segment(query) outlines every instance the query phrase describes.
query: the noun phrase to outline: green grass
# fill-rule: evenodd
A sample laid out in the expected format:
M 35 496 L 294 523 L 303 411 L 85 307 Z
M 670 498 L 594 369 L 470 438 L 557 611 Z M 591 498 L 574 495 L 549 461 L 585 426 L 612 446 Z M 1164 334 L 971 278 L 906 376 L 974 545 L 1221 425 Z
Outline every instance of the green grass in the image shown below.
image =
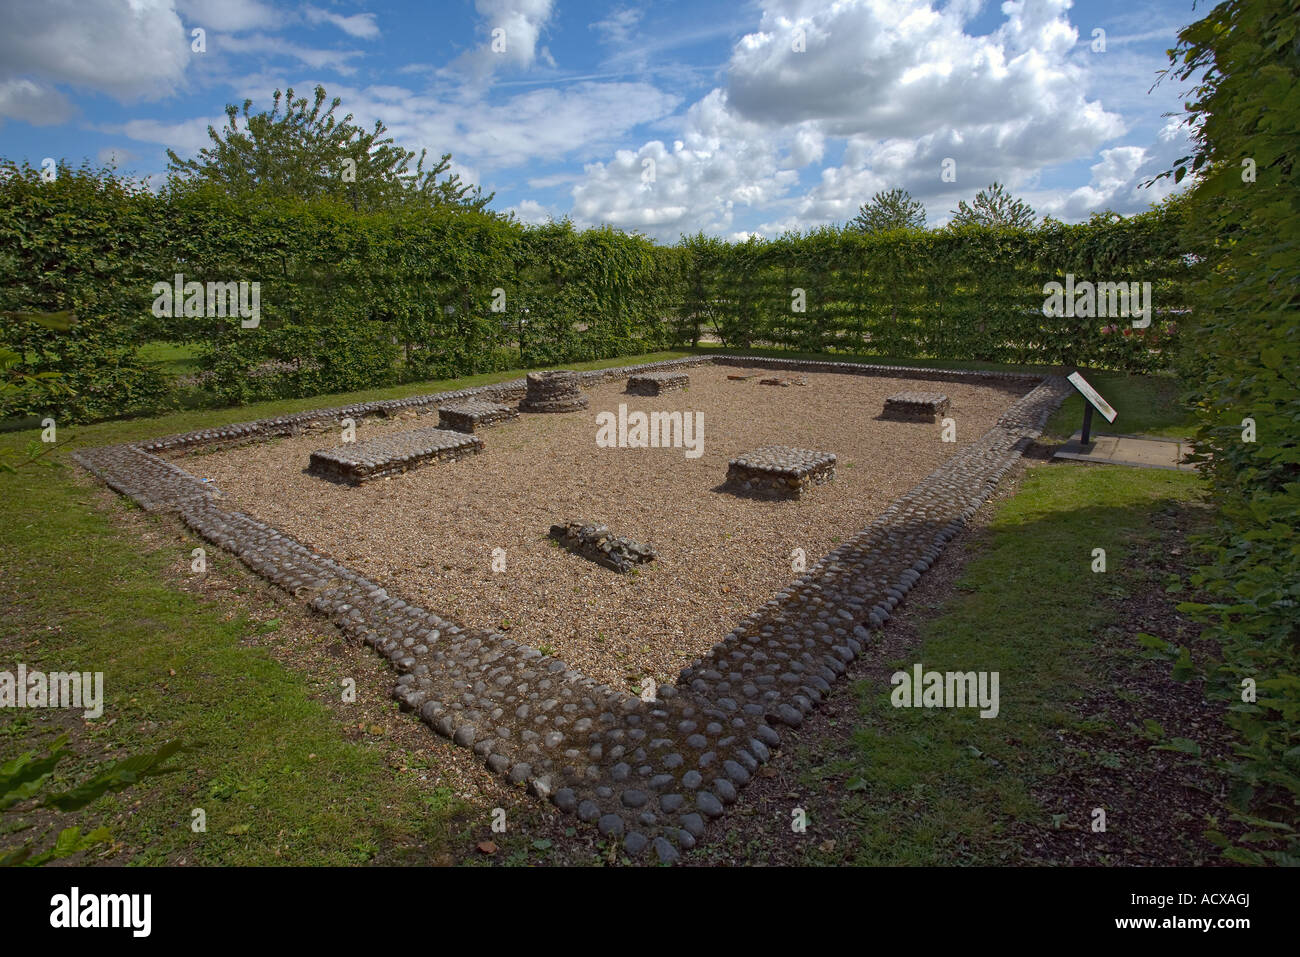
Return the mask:
M 1136 434 L 1176 438 L 1189 438 L 1195 432 L 1196 424 L 1190 409 L 1179 401 L 1182 389 L 1175 377 L 1164 375 L 1141 376 L 1123 373 L 1098 371 L 1085 373 L 1085 378 L 1118 412 L 1115 423 L 1109 423 L 1094 413 L 1093 430 L 1113 434 Z M 1067 438 L 1081 427 L 1084 411 L 1084 399 L 1075 391 L 1062 405 L 1048 423 L 1047 434 Z
M 139 357 L 148 362 L 160 363 L 164 373 L 170 376 L 176 376 L 195 373 L 200 369 L 198 358 L 199 349 L 197 345 L 155 341 L 146 344 L 139 349 Z
M 104 671 L 106 711 L 99 720 L 82 723 L 79 712 L 7 712 L 0 737 L 0 759 L 7 759 L 72 726 L 74 750 L 82 760 L 68 766 L 68 782 L 84 778 L 90 766 L 178 738 L 194 749 L 175 759 L 184 770 L 102 799 L 83 814 L 87 823 L 107 822 L 132 863 L 335 864 L 425 859 L 443 849 L 460 807 L 449 795 L 389 766 L 382 745 L 344 737 L 341 720 L 317 696 L 334 692 L 242 640 L 273 629 L 274 623 L 253 623 L 243 608 L 226 609 L 178 590 L 168 583 L 167 565 L 176 561 L 176 550 L 155 551 L 139 543 L 86 501 L 91 494 L 57 473 L 24 468 L 18 475 L 0 475 L 5 520 L 0 525 L 1 594 L 6 613 L 0 625 L 0 646 L 7 671 L 20 661 L 49 670 Z M 208 830 L 200 835 L 190 829 L 192 809 L 205 809 Z M 210 561 L 235 561 L 210 554 Z
M 986 720 L 974 710 L 894 708 L 888 687 L 859 684 L 861 718 L 852 759 L 813 769 L 804 784 L 827 787 L 827 778 L 846 781 L 842 811 L 851 828 L 847 839 L 859 864 L 996 864 L 1015 860 L 1019 847 L 1007 827 L 1017 820 L 1052 826 L 1032 797 L 1032 783 L 1054 773 L 1064 759 L 1055 731 L 1082 723 L 1071 704 L 1106 684 L 1095 659 L 1093 635 L 1106 628 L 1131 629 L 1107 600 L 1151 584 L 1126 569 L 1126 559 L 1149 547 L 1157 535 L 1150 521 L 1157 510 L 1195 498 L 1200 491 L 1198 476 L 1184 473 L 1057 464 L 1030 470 L 1019 494 L 1000 505 L 988 531 L 987 542 L 968 564 L 951 597 L 922 629 L 920 648 L 890 666 L 905 672 L 919 661 L 926 671 L 997 671 L 1000 676 L 1000 713 Z M 1090 572 L 1093 548 L 1106 549 L 1108 569 L 1103 575 Z

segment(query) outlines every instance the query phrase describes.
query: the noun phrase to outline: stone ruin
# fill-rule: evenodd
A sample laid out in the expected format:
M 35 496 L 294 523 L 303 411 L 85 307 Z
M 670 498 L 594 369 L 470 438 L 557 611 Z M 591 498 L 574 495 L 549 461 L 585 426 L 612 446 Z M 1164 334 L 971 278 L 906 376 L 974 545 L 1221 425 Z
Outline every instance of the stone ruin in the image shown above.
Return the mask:
M 526 394 L 519 407 L 520 412 L 567 412 L 587 409 L 589 402 L 587 396 L 580 390 L 578 374 L 567 369 L 528 373 L 527 378 Z
M 800 498 L 813 486 L 834 480 L 836 458 L 835 453 L 778 446 L 768 446 L 745 454 L 729 462 L 725 488 L 741 494 L 778 498 Z
M 439 429 L 419 429 L 382 437 L 358 443 L 352 443 L 311 453 L 308 472 L 323 478 L 355 485 L 406 472 L 432 463 L 450 461 L 481 452 L 485 446 L 481 438 L 459 432 Z
M 479 399 L 470 399 L 439 407 L 439 428 L 471 434 L 483 428 L 518 417 L 518 411 L 510 406 Z
M 577 522 L 570 522 L 564 525 L 553 525 L 550 530 L 550 537 L 570 551 L 620 573 L 628 572 L 634 565 L 647 563 L 657 558 L 657 552 L 653 547 L 641 544 L 624 537 L 612 536 L 606 525 Z
M 781 377 L 775 376 L 760 379 L 760 384 L 765 385 L 784 387 L 788 387 L 792 385 L 806 386 L 808 381 L 806 376 L 792 377 Z
M 949 397 L 941 393 L 908 391 L 889 396 L 885 401 L 882 418 L 899 421 L 932 423 L 948 413 L 950 405 Z
M 630 376 L 627 381 L 626 392 L 633 395 L 655 396 L 687 388 L 689 384 L 689 376 L 686 372 L 674 371 L 659 371 Z

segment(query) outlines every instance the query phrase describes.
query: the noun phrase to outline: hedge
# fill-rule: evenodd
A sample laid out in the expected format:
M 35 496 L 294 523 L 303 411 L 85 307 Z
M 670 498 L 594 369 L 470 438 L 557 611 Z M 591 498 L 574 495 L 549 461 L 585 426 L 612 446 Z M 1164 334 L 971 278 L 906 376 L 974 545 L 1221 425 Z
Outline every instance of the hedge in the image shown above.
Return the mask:
M 74 309 L 80 321 L 70 335 L 6 324 L 2 336 L 25 358 L 21 373 L 60 372 L 74 392 L 52 410 L 48 396 L 17 391 L 0 417 L 54 413 L 72 421 L 131 414 L 175 401 L 160 373 L 139 357 L 139 347 L 152 339 L 197 344 L 206 388 L 224 403 L 358 390 L 392 383 L 636 354 L 717 335 L 729 346 L 769 345 L 806 351 L 854 351 L 904 358 L 974 359 L 1146 370 L 1168 365 L 1190 266 L 1177 246 L 1178 210 L 1172 206 L 1120 221 L 1030 230 L 905 231 L 874 236 L 833 229 L 737 244 L 695 236 L 671 247 L 607 228 L 578 231 L 566 223 L 527 227 L 493 214 L 452 207 L 362 213 L 331 201 L 269 202 L 249 207 L 211 189 L 157 194 L 132 186 L 103 170 L 63 168 L 51 183 L 31 167 L 6 166 L 0 185 L 0 311 Z M 1133 329 L 1128 319 L 1046 317 L 1043 284 L 1069 274 L 1081 281 L 1150 282 L 1157 307 L 1150 329 Z M 245 328 L 236 315 L 153 316 L 154 284 L 170 285 L 178 273 L 186 283 L 258 283 L 261 309 L 257 328 Z

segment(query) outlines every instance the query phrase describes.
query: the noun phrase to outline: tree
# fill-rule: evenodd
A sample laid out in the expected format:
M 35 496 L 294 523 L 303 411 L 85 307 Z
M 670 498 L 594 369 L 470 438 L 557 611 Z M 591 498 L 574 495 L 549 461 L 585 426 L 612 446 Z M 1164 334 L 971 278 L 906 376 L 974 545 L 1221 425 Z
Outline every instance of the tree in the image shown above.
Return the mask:
M 168 148 L 169 171 L 174 189 L 210 183 L 230 194 L 241 197 L 338 198 L 356 209 L 370 211 L 406 205 L 454 205 L 483 211 L 494 196 L 461 182 L 458 174 L 448 174 L 452 154 L 444 153 L 437 163 L 426 169 L 427 149 L 418 155 L 395 144 L 381 120 L 369 132 L 354 124 L 352 113 L 340 118 L 334 115 L 342 100 L 335 96 L 325 109 L 327 92 L 318 84 L 310 107 L 306 97 L 295 99 L 293 89 L 275 91 L 272 110 L 252 113 L 252 100 L 245 100 L 241 110 L 232 104 L 226 106 L 227 124 L 221 129 L 207 128 L 212 145 L 201 149 L 196 159 L 183 159 Z
M 974 225 L 1011 227 L 1028 229 L 1034 227 L 1035 213 L 1031 206 L 1009 194 L 1001 184 L 996 181 L 976 195 L 973 207 L 963 200 L 959 202 L 957 210 L 951 211 L 952 219 L 949 224 L 954 227 Z
M 926 220 L 925 206 L 919 201 L 915 201 L 907 190 L 899 188 L 876 192 L 870 202 L 861 206 L 856 216 L 848 224 L 849 228 L 867 233 L 874 233 L 894 229 L 924 229 Z

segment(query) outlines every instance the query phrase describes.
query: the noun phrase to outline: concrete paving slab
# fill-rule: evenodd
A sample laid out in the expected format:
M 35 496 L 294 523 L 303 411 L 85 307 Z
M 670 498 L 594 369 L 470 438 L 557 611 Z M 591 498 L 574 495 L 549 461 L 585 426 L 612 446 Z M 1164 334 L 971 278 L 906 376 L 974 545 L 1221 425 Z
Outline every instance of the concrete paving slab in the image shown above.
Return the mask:
M 1090 443 L 1086 446 L 1081 443 L 1081 431 L 1076 433 L 1054 453 L 1054 458 L 1135 467 L 1188 471 L 1194 471 L 1197 466 L 1183 462 L 1183 457 L 1192 451 L 1190 444 L 1180 440 L 1155 437 L 1093 433 Z

